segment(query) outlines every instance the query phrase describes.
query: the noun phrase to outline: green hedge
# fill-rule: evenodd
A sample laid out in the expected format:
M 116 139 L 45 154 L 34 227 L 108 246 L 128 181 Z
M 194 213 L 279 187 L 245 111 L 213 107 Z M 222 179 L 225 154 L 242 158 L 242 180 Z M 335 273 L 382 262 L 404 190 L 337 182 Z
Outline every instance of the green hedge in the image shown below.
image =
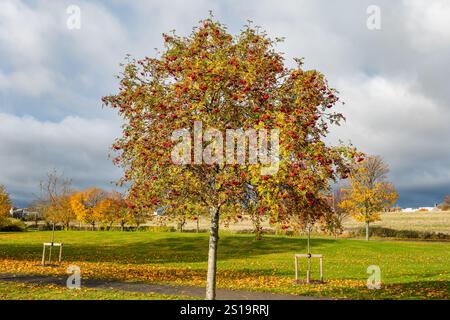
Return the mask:
M 420 231 L 408 230 L 398 230 L 382 227 L 375 226 L 370 228 L 370 236 L 381 237 L 394 238 L 409 239 L 432 240 L 450 240 L 450 234 L 431 232 Z M 350 236 L 361 237 L 365 236 L 365 228 L 360 228 L 349 231 Z

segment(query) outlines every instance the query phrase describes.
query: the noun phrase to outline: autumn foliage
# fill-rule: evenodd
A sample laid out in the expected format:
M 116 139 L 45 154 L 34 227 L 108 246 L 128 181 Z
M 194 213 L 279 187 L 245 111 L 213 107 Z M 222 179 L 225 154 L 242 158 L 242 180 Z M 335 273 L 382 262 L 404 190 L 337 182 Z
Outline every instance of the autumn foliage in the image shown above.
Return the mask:
M 122 194 L 116 191 L 113 191 L 107 194 L 106 194 L 104 199 L 100 201 L 96 214 L 99 215 L 99 221 L 105 226 L 110 229 L 114 223 L 118 223 L 123 231 L 126 224 L 130 223 L 134 223 L 133 217 L 128 209 L 127 205 L 124 198 Z
M 78 220 L 84 223 L 90 224 L 94 230 L 96 222 L 101 221 L 103 217 L 103 213 L 107 208 L 104 203 L 105 201 L 106 195 L 104 191 L 100 189 L 96 188 L 91 188 L 84 191 L 77 192 L 70 198 L 70 202 L 72 209 L 75 213 Z
M 443 201 L 439 206 L 440 209 L 445 211 L 450 210 L 450 195 L 449 195 L 445 196 L 445 197 Z
M 0 185 L 0 217 L 5 217 L 9 216 L 10 210 L 12 206 L 12 203 L 10 199 L 9 195 L 6 190 L 4 186 Z

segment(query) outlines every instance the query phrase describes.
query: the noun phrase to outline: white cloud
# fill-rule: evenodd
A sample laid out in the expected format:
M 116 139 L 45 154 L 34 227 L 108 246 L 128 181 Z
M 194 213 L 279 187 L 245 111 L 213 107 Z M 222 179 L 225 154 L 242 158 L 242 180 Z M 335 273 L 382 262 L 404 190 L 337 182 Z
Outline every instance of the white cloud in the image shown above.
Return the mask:
M 58 95 L 63 91 L 55 85 L 56 80 L 66 84 L 71 82 L 72 78 L 86 78 L 85 73 L 89 73 L 90 80 L 89 87 L 99 82 L 97 78 L 110 76 L 111 81 L 118 70 L 118 65 L 123 59 L 128 51 L 133 45 L 121 23 L 106 7 L 86 1 L 80 1 L 82 24 L 80 30 L 69 30 L 65 24 L 69 16 L 66 11 L 70 3 L 47 1 L 37 2 L 33 8 L 20 1 L 7 0 L 0 3 L 0 57 L 3 61 L 0 67 L 0 91 L 12 91 L 22 95 L 39 96 L 43 94 Z M 71 83 L 73 87 L 79 85 Z
M 68 117 L 59 122 L 40 121 L 29 116 L 21 117 L 0 113 L 0 147 L 2 151 L 0 155 L 0 184 L 5 184 L 17 199 L 23 201 L 29 200 L 30 195 L 38 193 L 39 179 L 43 179 L 48 171 L 54 168 L 65 173 L 66 177 L 73 178 L 76 187 L 85 187 L 92 185 L 111 188 L 110 182 L 120 177 L 120 171 L 114 168 L 108 156 L 110 146 L 114 138 L 120 134 L 120 124 L 117 120 L 109 121 L 98 119 L 84 119 L 76 117 Z
M 20 1 L 4 1 L 0 3 L 0 55 L 2 62 L 0 69 L 0 91 L 5 90 L 35 96 L 49 91 L 55 88 L 54 83 L 54 76 L 51 71 L 43 66 L 48 62 L 49 56 L 49 42 L 52 36 L 50 31 L 54 25 L 47 12 L 38 13 L 27 6 Z
M 0 3 L 0 41 L 2 44 L 2 50 L 9 54 L 9 60 L 17 65 L 27 63 L 39 63 L 46 60 L 48 53 L 48 36 L 52 36 L 47 32 L 55 27 L 51 19 L 47 12 L 38 12 L 34 10 L 20 1 L 11 1 L 7 0 Z
M 436 0 L 432 1 L 420 0 L 403 0 L 404 3 L 408 11 L 408 15 L 405 23 L 412 37 L 413 42 L 418 50 L 425 51 L 430 51 L 434 50 L 438 47 L 444 46 L 448 47 L 450 39 L 450 2 L 446 0 Z

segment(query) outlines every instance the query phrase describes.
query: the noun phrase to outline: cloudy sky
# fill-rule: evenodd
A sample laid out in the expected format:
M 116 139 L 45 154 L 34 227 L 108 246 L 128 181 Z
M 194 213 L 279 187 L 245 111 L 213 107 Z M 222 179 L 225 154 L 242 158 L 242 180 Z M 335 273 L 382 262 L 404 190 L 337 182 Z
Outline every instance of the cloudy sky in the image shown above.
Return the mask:
M 384 157 L 391 167 L 390 179 L 395 183 L 400 194 L 399 204 L 403 206 L 431 206 L 450 193 L 450 94 L 448 77 L 450 68 L 450 0 L 406 0 L 402 1 L 380 0 L 322 1 L 312 0 L 242 1 L 238 0 L 208 1 L 160 0 L 136 1 L 51 1 L 0 0 L 0 183 L 6 186 L 17 205 L 26 205 L 38 192 L 39 181 L 54 167 L 73 179 L 76 188 L 95 186 L 111 189 L 122 173 L 108 160 L 109 146 L 120 133 L 120 121 L 114 113 L 101 107 L 101 96 L 114 92 L 117 86 L 114 76 L 119 70 L 118 65 L 128 53 L 137 58 L 154 54 L 154 48 L 161 48 L 161 33 L 176 29 L 179 34 L 187 34 L 199 20 L 208 16 L 209 9 L 236 35 L 248 19 L 267 30 L 270 35 L 287 38 L 278 50 L 284 52 L 288 63 L 295 57 L 304 57 L 307 68 L 317 69 L 326 74 L 331 85 L 340 91 L 342 100 L 347 103 L 341 109 L 348 121 L 332 133 L 329 141 L 350 141 L 361 150 Z M 75 4 L 81 12 L 81 29 L 69 29 L 66 21 L 71 17 L 66 10 Z M 380 8 L 380 29 L 368 29 L 367 23 L 374 11 L 366 11 L 371 4 Z

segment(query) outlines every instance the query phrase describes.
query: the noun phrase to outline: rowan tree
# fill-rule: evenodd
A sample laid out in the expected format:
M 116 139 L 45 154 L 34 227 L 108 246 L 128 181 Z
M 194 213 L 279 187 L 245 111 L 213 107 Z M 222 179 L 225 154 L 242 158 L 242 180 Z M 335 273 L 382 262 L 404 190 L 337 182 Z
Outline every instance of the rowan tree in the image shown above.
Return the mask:
M 10 211 L 12 207 L 12 203 L 10 199 L 9 195 L 6 190 L 6 188 L 2 185 L 0 185 L 0 217 L 7 217 L 10 215 Z
M 116 109 L 124 120 L 123 134 L 112 146 L 117 154 L 113 161 L 124 169 L 124 176 L 119 183 L 129 183 L 130 188 L 127 199 L 132 210 L 153 210 L 166 206 L 182 208 L 184 202 L 199 204 L 210 213 L 210 236 L 206 295 L 207 299 L 215 299 L 216 263 L 220 216 L 226 211 L 238 214 L 238 210 L 223 210 L 227 208 L 235 208 L 245 202 L 245 187 L 251 184 L 259 194 L 258 209 L 273 220 L 289 224 L 293 216 L 303 215 L 305 206 L 313 206 L 318 194 L 329 187 L 329 180 L 348 174 L 348 168 L 358 154 L 354 148 L 344 146 L 332 147 L 323 142 L 330 124 L 340 123 L 343 116 L 330 110 L 338 102 L 337 92 L 329 87 L 324 76 L 316 70 L 303 70 L 301 59 L 296 59 L 296 66 L 292 68 L 285 67 L 283 56 L 274 49 L 280 39 L 271 40 L 261 29 L 247 25 L 236 37 L 229 34 L 225 26 L 210 18 L 202 21 L 186 38 L 169 33 L 164 35 L 164 49 L 156 57 L 137 60 L 128 57 L 118 78 L 120 82 L 119 93 L 102 98 L 104 104 Z M 239 129 L 270 132 L 271 152 L 258 153 L 258 162 L 254 163 L 247 157 L 244 163 L 238 161 L 238 157 L 224 161 L 223 142 L 220 135 L 228 130 Z M 215 128 L 204 136 L 192 138 L 191 132 L 199 128 L 199 122 L 203 129 Z M 277 150 L 274 133 L 279 132 L 279 145 Z M 182 159 L 173 160 L 174 153 L 179 155 L 184 151 Z M 182 149 L 179 144 L 188 141 Z M 251 144 L 244 141 L 245 148 Z M 263 139 L 258 135 L 258 144 Z
M 340 207 L 350 213 L 357 221 L 364 222 L 366 227 L 366 240 L 369 240 L 370 234 L 369 226 L 371 222 L 379 221 L 380 217 L 379 213 L 383 210 L 393 205 L 396 201 L 398 197 L 393 184 L 386 181 L 387 170 L 383 169 L 385 173 L 374 180 L 373 171 L 369 168 L 373 168 L 372 163 L 374 161 L 378 162 L 380 157 L 369 157 L 354 168 L 350 175 L 349 183 L 348 187 L 343 188 L 343 200 Z M 387 168 L 387 166 L 382 167 Z

